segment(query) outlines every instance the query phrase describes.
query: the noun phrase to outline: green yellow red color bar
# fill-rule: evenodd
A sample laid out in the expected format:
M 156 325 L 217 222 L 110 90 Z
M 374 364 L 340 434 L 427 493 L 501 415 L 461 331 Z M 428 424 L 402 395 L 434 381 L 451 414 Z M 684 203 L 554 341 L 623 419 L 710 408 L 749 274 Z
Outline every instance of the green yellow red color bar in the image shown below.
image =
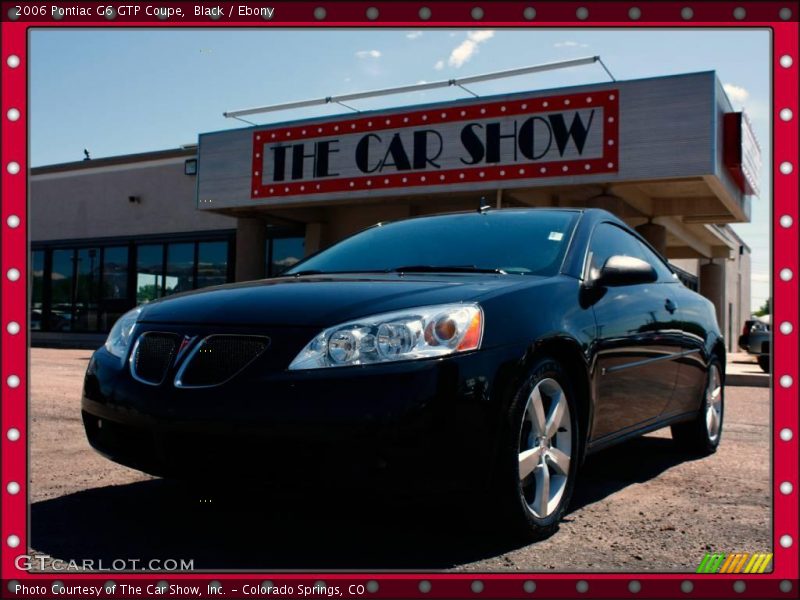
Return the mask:
M 764 573 L 770 564 L 774 553 L 735 553 L 727 554 L 726 553 L 706 553 L 695 573 L 712 574 L 717 573 L 721 574 L 728 573 L 746 573 L 751 574 Z

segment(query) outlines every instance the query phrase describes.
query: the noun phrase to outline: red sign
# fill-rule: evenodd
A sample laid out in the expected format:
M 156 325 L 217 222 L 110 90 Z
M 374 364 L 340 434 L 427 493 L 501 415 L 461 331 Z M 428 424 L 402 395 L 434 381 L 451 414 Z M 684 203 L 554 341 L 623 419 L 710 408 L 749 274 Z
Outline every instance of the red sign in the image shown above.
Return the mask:
M 396 195 L 398 188 L 429 186 L 457 186 L 479 182 L 528 179 L 581 177 L 618 171 L 619 90 L 608 90 L 543 97 L 532 97 L 424 108 L 403 112 L 374 113 L 349 119 L 278 126 L 255 130 L 253 136 L 251 197 L 256 199 L 336 192 L 368 192 L 372 195 Z

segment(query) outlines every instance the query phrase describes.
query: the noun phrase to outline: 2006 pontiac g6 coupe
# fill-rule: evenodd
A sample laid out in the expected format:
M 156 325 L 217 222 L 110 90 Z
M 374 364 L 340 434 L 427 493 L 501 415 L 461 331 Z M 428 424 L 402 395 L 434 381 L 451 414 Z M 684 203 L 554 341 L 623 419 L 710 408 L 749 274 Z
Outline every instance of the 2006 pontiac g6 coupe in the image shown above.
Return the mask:
M 185 294 L 141 306 L 121 317 L 88 365 L 82 403 L 83 420 L 90 445 L 113 460 L 160 476 L 185 478 L 240 472 L 258 480 L 322 486 L 326 479 L 401 485 L 405 489 L 484 490 L 501 507 L 491 512 L 528 536 L 551 534 L 568 506 L 578 468 L 587 453 L 668 425 L 680 448 L 700 454 L 715 452 L 722 432 L 725 350 L 711 302 L 683 286 L 667 264 L 635 231 L 602 210 L 512 209 L 423 217 L 371 227 L 301 262 L 280 278 L 228 285 Z

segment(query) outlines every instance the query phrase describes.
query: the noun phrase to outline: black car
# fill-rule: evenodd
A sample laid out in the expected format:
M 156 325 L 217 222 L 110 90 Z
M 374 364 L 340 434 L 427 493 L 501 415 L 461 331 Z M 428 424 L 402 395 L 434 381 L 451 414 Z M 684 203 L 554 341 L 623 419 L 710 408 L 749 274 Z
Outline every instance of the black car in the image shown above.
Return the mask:
M 579 464 L 588 453 L 668 425 L 679 448 L 697 453 L 714 453 L 722 432 L 725 349 L 711 302 L 683 286 L 666 263 L 635 231 L 602 210 L 506 209 L 423 217 L 371 227 L 301 262 L 279 278 L 223 286 L 170 297 L 135 309 L 117 321 L 104 347 L 93 354 L 86 375 L 81 409 L 90 445 L 113 460 L 153 474 L 179 478 L 234 476 L 301 488 L 342 481 L 399 486 L 405 490 L 483 490 L 503 508 L 492 512 L 528 535 L 539 536 L 552 532 L 568 506 Z

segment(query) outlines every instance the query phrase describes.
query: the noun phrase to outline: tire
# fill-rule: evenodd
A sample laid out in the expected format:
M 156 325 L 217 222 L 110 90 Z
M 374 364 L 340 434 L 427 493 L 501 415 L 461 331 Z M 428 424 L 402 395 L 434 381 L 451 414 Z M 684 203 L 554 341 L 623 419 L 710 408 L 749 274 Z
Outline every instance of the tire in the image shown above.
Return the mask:
M 722 433 L 724 416 L 724 383 L 721 366 L 718 358 L 713 358 L 709 365 L 699 411 L 695 419 L 691 421 L 671 426 L 673 440 L 680 448 L 693 454 L 704 456 L 715 453 L 720 443 Z
M 500 462 L 493 491 L 496 509 L 502 524 L 513 537 L 527 542 L 551 536 L 557 529 L 569 505 L 581 457 L 582 447 L 575 394 L 566 372 L 558 362 L 548 357 L 535 360 L 522 384 L 516 390 L 505 415 L 498 458 Z M 549 492 L 545 501 L 545 484 Z M 522 476 L 521 470 L 529 471 L 527 475 Z
M 758 355 L 757 360 L 758 364 L 762 370 L 766 373 L 770 373 L 770 355 Z

